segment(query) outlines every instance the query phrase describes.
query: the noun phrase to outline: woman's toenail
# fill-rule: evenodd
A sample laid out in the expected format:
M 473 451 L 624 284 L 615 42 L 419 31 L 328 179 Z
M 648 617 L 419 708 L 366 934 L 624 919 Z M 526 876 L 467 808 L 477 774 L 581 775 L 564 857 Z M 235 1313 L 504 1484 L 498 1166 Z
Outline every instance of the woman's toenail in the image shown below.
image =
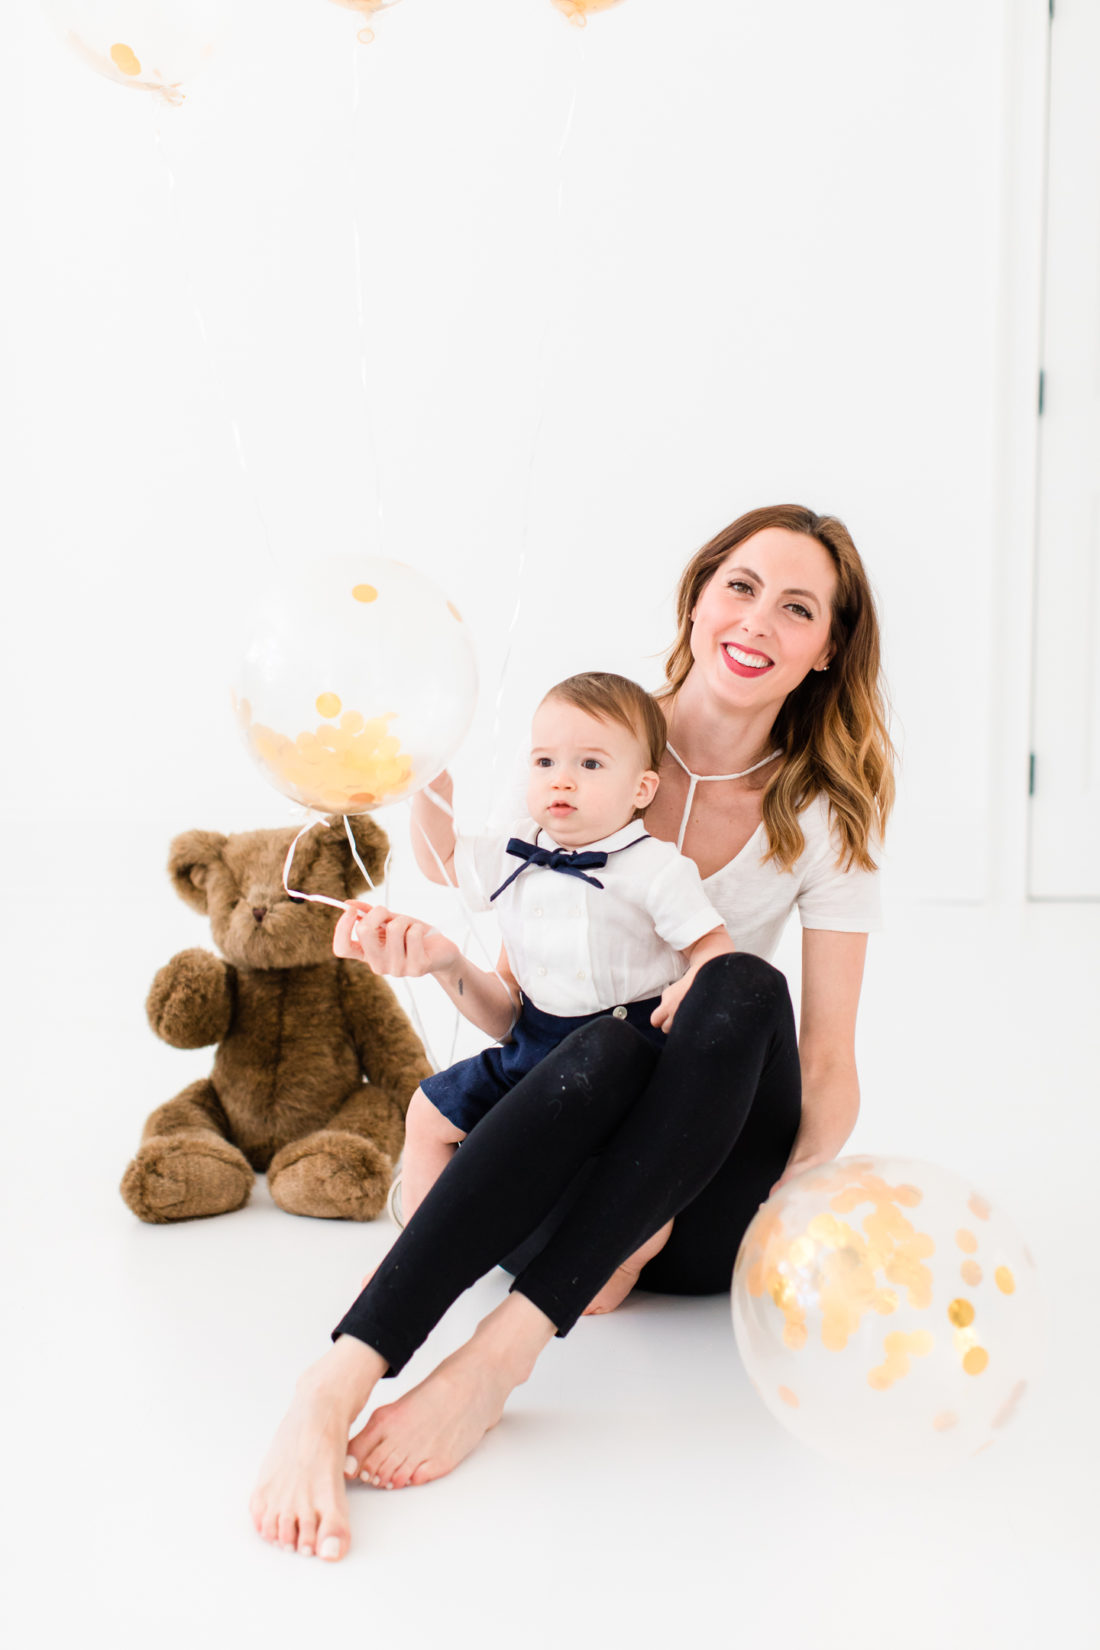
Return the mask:
M 371 1477 L 369 1471 L 363 1470 L 360 1475 L 361 1482 L 369 1484 L 371 1481 Z
M 359 1471 L 359 1465 L 355 1458 L 349 1454 L 346 1458 L 344 1466 L 345 1475 L 353 1477 L 357 1475 Z
M 322 1558 L 335 1558 L 339 1557 L 340 1551 L 340 1542 L 338 1538 L 334 1537 L 328 1537 L 321 1543 L 319 1551 Z
M 307 1544 L 302 1546 L 299 1551 L 302 1556 L 312 1556 L 313 1550 L 311 1546 Z

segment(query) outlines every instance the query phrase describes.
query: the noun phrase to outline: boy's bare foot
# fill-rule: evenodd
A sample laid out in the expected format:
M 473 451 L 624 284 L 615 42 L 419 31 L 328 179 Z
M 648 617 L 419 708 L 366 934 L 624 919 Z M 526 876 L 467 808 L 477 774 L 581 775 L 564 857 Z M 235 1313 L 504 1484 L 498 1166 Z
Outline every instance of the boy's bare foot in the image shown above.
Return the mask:
M 379 1355 L 350 1336 L 342 1336 L 329 1353 L 300 1380 L 291 1408 L 281 1423 L 265 1460 L 249 1505 L 255 1529 L 266 1540 L 306 1555 L 335 1561 L 345 1556 L 350 1539 L 345 1478 L 348 1430 L 386 1366 Z
M 529 1377 L 539 1352 L 556 1332 L 550 1320 L 521 1294 L 513 1293 L 480 1324 L 472 1337 L 413 1390 L 373 1413 L 364 1428 L 348 1445 L 349 1455 L 360 1463 L 360 1479 L 380 1487 L 395 1488 L 424 1484 L 445 1475 L 461 1462 L 498 1422 L 510 1392 Z
M 669 1221 L 618 1268 L 585 1309 L 582 1316 L 605 1314 L 615 1310 L 629 1295 L 637 1283 L 642 1267 L 665 1246 L 672 1231 L 673 1222 Z

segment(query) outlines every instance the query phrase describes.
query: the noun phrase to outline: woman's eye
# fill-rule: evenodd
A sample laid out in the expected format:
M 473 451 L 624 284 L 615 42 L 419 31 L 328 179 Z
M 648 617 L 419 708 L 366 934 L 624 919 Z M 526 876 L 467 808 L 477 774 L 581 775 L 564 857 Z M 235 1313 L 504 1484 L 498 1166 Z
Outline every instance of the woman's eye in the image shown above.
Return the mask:
M 789 604 L 789 610 L 806 619 L 811 619 L 812 615 L 808 609 L 802 605 L 797 603 Z
M 752 586 L 745 581 L 736 579 L 728 581 L 728 587 L 737 592 L 752 593 Z

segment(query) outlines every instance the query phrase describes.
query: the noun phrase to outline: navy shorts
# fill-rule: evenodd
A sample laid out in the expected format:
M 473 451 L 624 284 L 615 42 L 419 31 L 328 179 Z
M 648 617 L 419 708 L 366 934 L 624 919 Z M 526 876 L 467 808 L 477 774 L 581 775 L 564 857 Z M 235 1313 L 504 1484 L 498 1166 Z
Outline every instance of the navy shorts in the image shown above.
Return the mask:
M 650 1017 L 661 999 L 656 997 L 576 1017 L 551 1016 L 523 998 L 519 1017 L 508 1043 L 495 1045 L 422 1081 L 420 1087 L 435 1107 L 466 1135 L 523 1077 L 571 1033 L 595 1020 L 611 1016 L 629 1022 L 659 1048 L 665 1044 L 665 1035 L 650 1024 Z

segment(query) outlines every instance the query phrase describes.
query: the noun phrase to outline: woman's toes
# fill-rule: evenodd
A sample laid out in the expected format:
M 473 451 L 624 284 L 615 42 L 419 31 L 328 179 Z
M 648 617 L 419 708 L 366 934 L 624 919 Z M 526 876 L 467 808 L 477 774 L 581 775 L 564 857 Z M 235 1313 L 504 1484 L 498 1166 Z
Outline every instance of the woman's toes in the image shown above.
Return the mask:
M 277 1542 L 280 1518 L 278 1512 L 269 1508 L 265 1510 L 260 1526 L 259 1533 L 265 1541 L 272 1543 Z
M 359 1460 L 349 1451 L 345 1461 L 343 1470 L 345 1478 L 350 1482 L 358 1479 L 361 1471 L 361 1466 Z
M 295 1514 L 282 1513 L 278 1521 L 278 1540 L 280 1545 L 287 1550 L 296 1550 L 298 1542 L 298 1520 Z
M 347 1530 L 328 1520 L 323 1520 L 318 1532 L 316 1550 L 318 1556 L 327 1561 L 336 1561 L 342 1558 L 347 1551 L 349 1539 Z
M 420 1485 L 431 1481 L 435 1475 L 432 1469 L 431 1460 L 420 1463 L 407 1479 L 407 1483 L 414 1486 Z
M 301 1555 L 310 1556 L 315 1552 L 316 1548 L 318 1521 L 316 1514 L 311 1512 L 299 1517 L 298 1551 Z

